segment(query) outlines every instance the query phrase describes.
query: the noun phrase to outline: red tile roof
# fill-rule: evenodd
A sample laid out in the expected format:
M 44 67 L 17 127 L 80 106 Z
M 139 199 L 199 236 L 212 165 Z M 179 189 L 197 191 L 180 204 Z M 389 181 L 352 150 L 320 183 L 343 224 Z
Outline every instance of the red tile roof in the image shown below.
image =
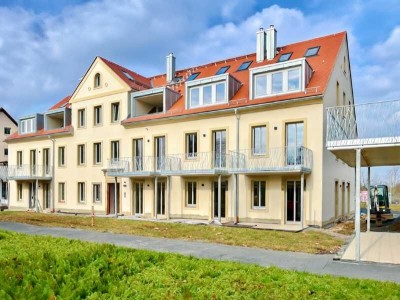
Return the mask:
M 106 59 L 101 57 L 99 57 L 104 63 L 114 71 L 116 75 L 117 75 L 126 83 L 133 89 L 138 90 L 142 90 L 152 88 L 150 79 L 143 76 L 126 68 L 121 66 Z M 124 73 L 125 72 L 130 75 L 133 80 L 128 78 Z
M 60 101 L 51 107 L 49 110 L 53 110 L 63 107 L 70 107 L 71 103 L 70 105 L 69 101 L 71 97 L 72 96 L 68 96 L 64 98 Z
M 259 104 L 301 98 L 318 95 L 322 95 L 325 91 L 340 48 L 346 36 L 346 31 L 334 34 L 288 45 L 281 47 L 277 47 L 279 52 L 273 60 L 256 63 L 256 53 L 245 55 L 182 70 L 176 71 L 176 77 L 182 76 L 184 80 L 191 74 L 201 72 L 195 80 L 199 79 L 214 76 L 219 69 L 224 66 L 231 66 L 226 72 L 241 82 L 242 86 L 229 102 L 225 104 L 208 106 L 189 109 L 185 109 L 185 83 L 178 83 L 169 87 L 179 92 L 183 96 L 165 113 L 155 114 L 139 116 L 124 120 L 122 123 L 127 124 L 136 122 L 182 115 L 192 114 L 201 112 L 214 111 L 229 108 Z M 281 54 L 292 52 L 291 60 L 303 58 L 308 48 L 320 46 L 318 55 L 305 58 L 314 72 L 306 88 L 306 92 L 301 92 L 271 96 L 254 100 L 249 100 L 249 70 L 236 71 L 243 62 L 252 61 L 250 68 L 274 64 L 277 63 Z M 162 74 L 152 77 L 153 87 L 166 86 L 166 75 Z
M 72 125 L 68 125 L 68 126 L 51 130 L 47 130 L 42 129 L 36 132 L 25 134 L 20 134 L 16 132 L 10 135 L 5 141 L 9 142 L 15 140 L 29 138 L 44 136 L 50 136 L 55 134 L 68 133 L 72 133 L 73 131 L 73 127 Z

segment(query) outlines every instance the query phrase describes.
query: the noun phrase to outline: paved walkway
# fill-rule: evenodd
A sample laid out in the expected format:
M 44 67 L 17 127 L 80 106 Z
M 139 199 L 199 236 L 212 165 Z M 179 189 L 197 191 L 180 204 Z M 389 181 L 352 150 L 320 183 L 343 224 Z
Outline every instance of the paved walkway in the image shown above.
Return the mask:
M 0 229 L 35 235 L 48 235 L 52 236 L 101 243 L 108 243 L 120 246 L 164 252 L 177 253 L 185 255 L 191 255 L 196 257 L 256 264 L 263 266 L 276 266 L 280 268 L 307 272 L 319 274 L 327 274 L 357 278 L 367 278 L 385 281 L 392 281 L 400 283 L 400 267 L 394 265 L 390 265 L 359 263 L 346 263 L 333 260 L 334 255 L 317 255 L 301 253 L 267 250 L 223 245 L 204 242 L 189 241 L 147 237 L 119 234 L 107 233 L 77 229 L 50 227 L 43 227 L 17 223 L 7 222 L 0 222 Z
M 378 232 L 362 232 L 360 236 L 360 245 L 361 249 L 360 258 L 362 261 L 383 263 L 400 264 L 400 233 Z M 342 257 L 343 260 L 355 260 L 355 239 L 353 239 L 349 246 Z M 397 267 L 400 269 L 400 266 Z

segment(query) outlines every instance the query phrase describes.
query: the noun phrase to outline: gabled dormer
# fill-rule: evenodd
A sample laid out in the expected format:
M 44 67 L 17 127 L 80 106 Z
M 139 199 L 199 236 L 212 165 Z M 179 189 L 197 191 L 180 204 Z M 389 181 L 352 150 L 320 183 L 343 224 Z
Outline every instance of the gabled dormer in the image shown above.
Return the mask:
M 43 129 L 44 122 L 43 121 L 44 119 L 42 114 L 35 114 L 26 116 L 20 118 L 18 122 L 18 133 L 21 134 L 25 134 L 34 133 L 42 129 Z

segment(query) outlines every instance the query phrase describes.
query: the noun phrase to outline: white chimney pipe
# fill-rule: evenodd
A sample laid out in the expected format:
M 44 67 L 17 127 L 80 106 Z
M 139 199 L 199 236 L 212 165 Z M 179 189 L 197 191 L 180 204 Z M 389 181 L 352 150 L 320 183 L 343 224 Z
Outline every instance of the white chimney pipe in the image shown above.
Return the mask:
M 266 34 L 263 28 L 260 28 L 258 32 L 257 31 L 256 56 L 256 60 L 257 62 L 261 62 L 264 61 L 265 57 L 266 49 Z
M 270 60 L 274 59 L 277 49 L 277 32 L 273 25 L 270 25 L 269 29 L 267 31 L 267 40 L 266 45 L 267 59 Z
M 175 62 L 176 58 L 173 55 L 173 53 L 170 53 L 170 54 L 166 56 L 166 74 L 167 82 L 172 82 L 175 78 Z

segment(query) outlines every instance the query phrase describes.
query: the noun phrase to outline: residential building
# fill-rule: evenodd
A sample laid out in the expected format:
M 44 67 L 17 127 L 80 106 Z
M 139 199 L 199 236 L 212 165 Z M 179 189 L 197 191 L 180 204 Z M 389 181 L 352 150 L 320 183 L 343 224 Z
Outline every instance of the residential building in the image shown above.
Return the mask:
M 325 147 L 326 125 L 325 107 L 354 103 L 348 51 L 347 34 L 343 32 L 283 46 L 277 48 L 277 31 L 273 26 L 257 31 L 254 53 L 176 71 L 176 59 L 172 53 L 166 57 L 166 73 L 148 78 L 101 57 L 96 57 L 72 94 L 43 113 L 20 118 L 18 132 L 7 139 L 10 151 L 9 175 L 12 209 L 42 208 L 46 210 L 89 212 L 93 206 L 97 213 L 136 215 L 145 218 L 186 218 L 240 222 L 256 222 L 323 226 L 353 211 L 354 192 L 350 184 L 353 180 L 354 171 L 336 158 Z
M 2 107 L 0 107 L 0 206 L 4 206 L 8 204 L 8 190 L 7 171 L 6 167 L 8 163 L 8 153 L 9 151 L 8 146 L 4 139 L 8 138 L 12 134 L 17 131 L 17 127 L 18 125 L 14 118 Z

